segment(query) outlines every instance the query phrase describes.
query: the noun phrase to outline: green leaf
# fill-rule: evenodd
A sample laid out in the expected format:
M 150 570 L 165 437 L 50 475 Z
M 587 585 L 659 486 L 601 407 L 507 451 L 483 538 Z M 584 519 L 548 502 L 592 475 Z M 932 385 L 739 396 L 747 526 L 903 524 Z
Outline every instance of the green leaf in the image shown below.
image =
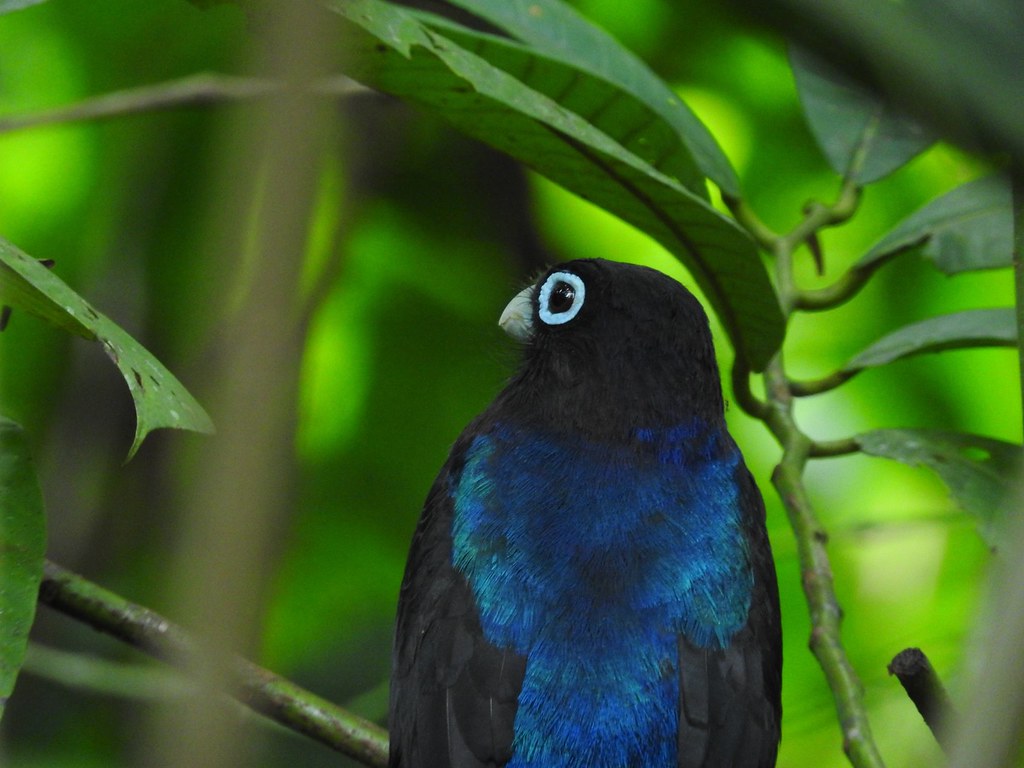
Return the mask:
M 445 34 L 521 81 L 578 114 L 666 175 L 675 177 L 692 192 L 706 197 L 703 175 L 709 177 L 727 196 L 740 197 L 738 176 L 710 132 L 682 100 L 641 59 L 562 0 L 453 0 L 453 3 L 490 22 L 531 47 L 527 49 L 506 45 L 491 52 L 486 42 L 478 48 L 470 44 L 468 35 L 487 41 L 502 41 L 492 36 L 477 35 L 464 29 L 458 34 L 445 30 Z
M 909 356 L 952 349 L 993 346 L 1016 347 L 1017 339 L 1015 311 L 1012 307 L 963 311 L 934 317 L 904 327 L 885 336 L 851 359 L 842 369 L 850 374 L 868 367 L 878 367 Z
M 906 218 L 869 250 L 853 268 L 858 269 L 871 268 L 902 253 L 920 247 L 924 256 L 934 262 L 941 271 L 950 274 L 966 271 L 1008 267 L 1012 264 L 1013 236 L 1012 198 L 1009 184 L 1005 177 L 989 176 L 967 183 L 932 201 Z
M 884 177 L 900 167 L 932 144 L 935 138 L 907 117 L 896 114 L 866 88 L 840 73 L 818 58 L 798 47 L 792 45 L 788 53 L 800 99 L 811 130 L 831 166 L 836 172 L 861 184 L 866 184 Z
M 695 195 L 708 199 L 705 177 L 672 126 L 640 100 L 606 81 L 554 57 L 542 55 L 521 44 L 496 36 L 472 31 L 430 14 L 416 13 L 416 17 L 432 30 L 437 30 L 467 50 L 578 115 L 640 158 L 666 175 L 675 179 Z
M 858 435 L 855 440 L 863 451 L 871 455 L 889 458 L 913 466 L 923 465 L 936 472 L 947 486 L 958 505 L 976 518 L 980 535 L 990 547 L 995 548 L 999 542 L 1002 523 L 1008 514 L 1019 514 L 1022 446 L 976 435 L 919 429 L 884 429 Z
M 348 74 L 357 80 L 438 113 L 461 130 L 518 159 L 576 194 L 601 206 L 655 238 L 687 265 L 720 317 L 734 344 L 745 356 L 754 370 L 761 370 L 781 344 L 784 323 L 778 301 L 752 239 L 730 219 L 575 114 L 423 24 L 402 9 L 374 0 L 328 0 L 326 5 L 357 24 L 346 37 L 346 49 L 353 54 Z
M 34 314 L 72 333 L 100 343 L 124 376 L 134 401 L 136 412 L 136 432 L 127 458 L 133 457 L 148 432 L 161 427 L 185 429 L 208 433 L 213 432 L 213 425 L 205 411 L 177 379 L 139 343 L 122 329 L 95 309 L 48 269 L 4 239 L 0 237 L 0 302 Z
M 24 662 L 29 632 L 33 622 L 43 568 L 46 545 L 46 531 L 43 501 L 23 430 L 15 423 L 0 416 L 0 618 L 0 716 L 12 692 L 19 672 Z

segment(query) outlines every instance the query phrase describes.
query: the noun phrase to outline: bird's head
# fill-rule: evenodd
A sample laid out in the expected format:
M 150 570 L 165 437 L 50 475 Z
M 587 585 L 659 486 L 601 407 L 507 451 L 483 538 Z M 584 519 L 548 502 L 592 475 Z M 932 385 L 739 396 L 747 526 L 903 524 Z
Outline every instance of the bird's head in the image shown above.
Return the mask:
M 612 439 L 634 433 L 637 428 L 670 427 L 698 420 L 710 425 L 722 420 L 722 392 L 707 317 L 698 300 L 678 282 L 650 268 L 595 259 L 571 261 L 554 267 L 513 298 L 500 317 L 500 327 L 525 346 L 522 365 L 504 393 L 517 413 L 552 429 L 583 430 L 593 435 Z

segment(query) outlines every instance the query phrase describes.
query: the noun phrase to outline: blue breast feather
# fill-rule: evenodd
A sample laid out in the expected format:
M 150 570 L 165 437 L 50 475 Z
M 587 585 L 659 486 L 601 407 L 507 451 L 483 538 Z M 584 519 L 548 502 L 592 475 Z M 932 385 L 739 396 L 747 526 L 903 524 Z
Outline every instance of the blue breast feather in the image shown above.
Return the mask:
M 675 766 L 679 687 L 677 637 L 681 634 L 701 647 L 722 648 L 746 621 L 753 581 L 742 531 L 736 471 L 740 456 L 729 438 L 695 424 L 667 430 L 638 429 L 634 445 L 569 444 L 502 425 L 475 439 L 453 490 L 453 564 L 471 584 L 486 639 L 496 646 L 512 648 L 529 659 L 516 718 L 512 768 Z

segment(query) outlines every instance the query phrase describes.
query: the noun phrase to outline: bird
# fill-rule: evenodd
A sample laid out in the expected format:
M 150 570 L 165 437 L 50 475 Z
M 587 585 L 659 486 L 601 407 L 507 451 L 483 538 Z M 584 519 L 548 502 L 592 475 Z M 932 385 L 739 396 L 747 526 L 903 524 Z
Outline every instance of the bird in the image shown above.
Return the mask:
M 498 323 L 523 349 L 519 367 L 487 408 L 459 435 L 426 498 L 412 541 L 398 600 L 389 705 L 389 768 L 766 768 L 775 765 L 780 736 L 782 651 L 778 592 L 762 497 L 724 420 L 725 404 L 707 315 L 697 298 L 677 281 L 652 268 L 600 259 L 579 259 L 554 265 L 509 302 Z

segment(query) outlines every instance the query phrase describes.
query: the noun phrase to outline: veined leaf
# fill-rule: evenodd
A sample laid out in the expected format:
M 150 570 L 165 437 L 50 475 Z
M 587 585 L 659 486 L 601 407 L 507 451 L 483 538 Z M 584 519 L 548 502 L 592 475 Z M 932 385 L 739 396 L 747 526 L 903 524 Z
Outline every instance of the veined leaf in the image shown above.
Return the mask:
M 543 55 L 522 44 L 501 37 L 473 31 L 430 14 L 416 13 L 416 17 L 429 28 L 440 32 L 467 50 L 509 74 L 527 86 L 550 98 L 566 109 L 578 115 L 638 157 L 668 176 L 674 178 L 691 192 L 705 199 L 708 195 L 704 175 L 697 166 L 693 157 L 672 126 L 643 102 L 609 82 L 555 57 Z
M 706 196 L 702 177 L 697 186 L 686 180 L 695 172 L 710 178 L 727 196 L 740 196 L 739 181 L 731 165 L 710 132 L 681 99 L 643 61 L 601 28 L 595 26 L 562 0 L 454 0 L 452 2 L 497 26 L 531 47 L 523 53 L 492 56 L 486 50 L 478 50 L 456 34 L 444 31 L 459 43 L 581 116 L 667 175 L 675 177 L 692 192 Z M 564 73 L 557 70 L 568 67 L 574 75 L 568 91 Z M 546 75 L 532 71 L 539 63 L 550 70 Z
M 156 428 L 169 427 L 210 433 L 214 427 L 205 411 L 177 379 L 137 341 L 112 321 L 100 313 L 37 260 L 30 257 L 0 237 L 0 304 L 8 304 L 36 315 L 72 333 L 100 343 L 124 376 L 134 401 L 136 413 L 136 432 L 128 457 L 133 456 L 147 434 Z
M 964 184 L 927 204 L 906 218 L 869 250 L 853 268 L 863 269 L 917 247 L 921 247 L 923 255 L 933 261 L 941 271 L 950 274 L 966 271 L 1008 267 L 1012 263 L 1013 235 L 1012 199 L 1009 182 L 1002 176 L 989 176 Z
M 838 72 L 818 58 L 792 45 L 789 54 L 799 96 L 811 130 L 831 166 L 836 172 L 861 184 L 866 184 L 884 177 L 906 163 L 933 143 L 935 138 L 918 124 L 906 117 L 896 114 L 866 88 Z
M 24 434 L 17 424 L 0 416 L 0 618 L 0 715 L 2 713 L 24 661 L 29 632 L 33 622 L 43 568 L 46 545 L 46 534 L 43 501 Z
M 1001 525 L 1007 514 L 1020 514 L 1021 490 L 1022 446 L 976 435 L 920 429 L 884 429 L 858 435 L 855 439 L 863 451 L 868 454 L 893 459 L 912 466 L 924 465 L 936 472 L 947 486 L 958 505 L 976 518 L 980 535 L 992 549 L 998 545 Z
M 733 221 L 572 112 L 428 27 L 404 10 L 375 0 L 327 0 L 327 6 L 357 24 L 346 37 L 347 49 L 354 53 L 348 75 L 366 84 L 436 112 L 463 131 L 507 153 L 584 198 L 599 205 L 655 238 L 686 264 L 713 305 L 734 343 L 756 371 L 762 369 L 780 345 L 784 323 L 778 300 L 752 240 Z
M 881 366 L 902 358 L 925 353 L 954 349 L 991 346 L 1015 347 L 1017 343 L 1016 317 L 1013 308 L 995 308 L 963 311 L 934 317 L 903 327 L 885 336 L 851 359 L 844 367 L 844 371 L 854 373 L 868 367 Z

